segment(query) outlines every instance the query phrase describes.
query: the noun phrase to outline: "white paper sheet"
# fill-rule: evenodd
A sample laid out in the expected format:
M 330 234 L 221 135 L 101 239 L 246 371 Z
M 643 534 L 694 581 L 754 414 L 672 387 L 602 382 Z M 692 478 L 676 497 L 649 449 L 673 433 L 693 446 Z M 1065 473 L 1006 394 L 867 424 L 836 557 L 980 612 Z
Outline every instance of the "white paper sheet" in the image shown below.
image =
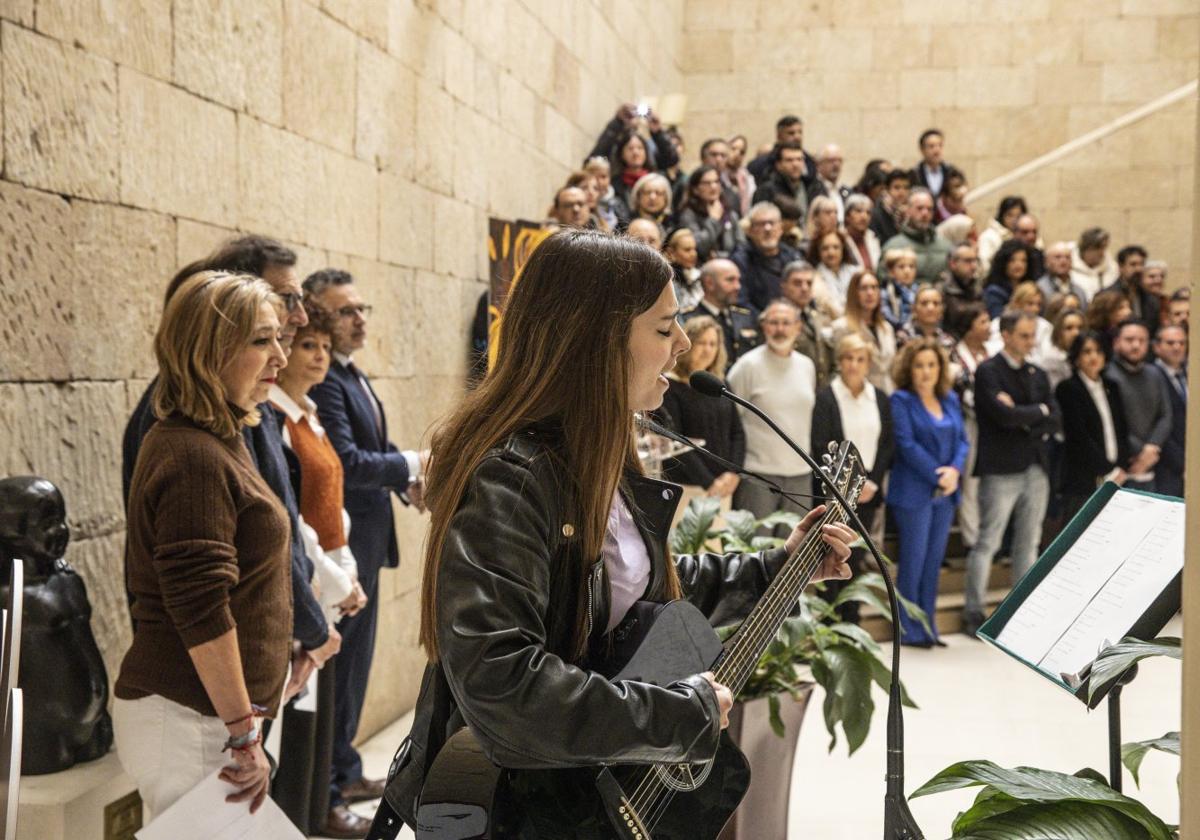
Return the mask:
M 304 836 L 268 796 L 255 814 L 250 814 L 248 803 L 227 803 L 224 798 L 234 790 L 232 786 L 220 780 L 217 772 L 211 775 L 173 804 L 147 826 L 135 834 L 136 840 L 305 840 Z
M 1126 635 L 1183 566 L 1184 504 L 1119 490 L 1027 599 L 1018 608 L 997 637 L 998 643 L 1051 676 L 1076 675 L 1095 659 L 1102 648 Z

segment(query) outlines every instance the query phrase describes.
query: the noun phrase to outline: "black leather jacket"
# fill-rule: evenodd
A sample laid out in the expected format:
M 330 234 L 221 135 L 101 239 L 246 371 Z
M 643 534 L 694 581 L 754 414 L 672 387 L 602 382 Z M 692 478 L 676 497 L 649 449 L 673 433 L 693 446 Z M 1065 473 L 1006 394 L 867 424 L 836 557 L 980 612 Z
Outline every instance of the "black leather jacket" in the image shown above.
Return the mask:
M 410 824 L 428 767 L 450 734 L 469 724 L 494 763 L 517 770 L 617 763 L 698 761 L 713 755 L 719 734 L 719 711 L 712 687 L 698 675 L 667 687 L 631 682 L 613 683 L 582 665 L 571 664 L 568 650 L 580 595 L 586 587 L 590 627 L 589 658 L 604 650 L 609 613 L 609 587 L 602 559 L 589 565 L 580 561 L 574 523 L 565 520 L 562 505 L 568 475 L 556 451 L 554 430 L 543 427 L 521 431 L 490 452 L 476 469 L 447 533 L 437 585 L 440 661 L 426 667 L 412 730 L 394 759 L 385 796 L 390 806 Z M 786 558 L 782 549 L 751 554 L 708 554 L 673 557 L 685 597 L 699 607 L 716 626 L 744 619 Z M 682 492 L 679 486 L 630 473 L 621 490 L 646 543 L 653 569 L 646 599 L 662 600 L 668 531 Z

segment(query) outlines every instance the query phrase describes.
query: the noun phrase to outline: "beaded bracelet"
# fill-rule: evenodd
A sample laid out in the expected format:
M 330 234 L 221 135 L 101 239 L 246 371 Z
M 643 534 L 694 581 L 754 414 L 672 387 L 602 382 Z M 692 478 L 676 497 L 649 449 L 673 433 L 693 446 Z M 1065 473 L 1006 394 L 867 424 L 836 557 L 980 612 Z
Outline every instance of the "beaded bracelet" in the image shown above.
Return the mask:
M 267 712 L 266 708 L 255 704 L 251 704 L 251 711 L 250 713 L 232 721 L 223 722 L 227 727 L 231 727 L 257 716 L 261 717 Z

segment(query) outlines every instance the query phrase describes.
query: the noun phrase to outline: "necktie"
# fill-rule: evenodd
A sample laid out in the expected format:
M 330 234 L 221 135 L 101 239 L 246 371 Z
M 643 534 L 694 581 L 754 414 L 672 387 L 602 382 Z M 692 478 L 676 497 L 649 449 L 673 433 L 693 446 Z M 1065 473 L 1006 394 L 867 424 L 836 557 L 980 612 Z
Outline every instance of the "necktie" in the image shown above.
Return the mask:
M 355 377 L 371 405 L 378 435 L 382 438 L 383 432 L 381 409 L 375 396 L 369 386 L 365 377 L 357 366 L 352 361 L 347 364 L 348 371 Z
M 1176 387 L 1186 404 L 1188 396 L 1187 378 L 1183 371 L 1178 371 L 1175 373 Z

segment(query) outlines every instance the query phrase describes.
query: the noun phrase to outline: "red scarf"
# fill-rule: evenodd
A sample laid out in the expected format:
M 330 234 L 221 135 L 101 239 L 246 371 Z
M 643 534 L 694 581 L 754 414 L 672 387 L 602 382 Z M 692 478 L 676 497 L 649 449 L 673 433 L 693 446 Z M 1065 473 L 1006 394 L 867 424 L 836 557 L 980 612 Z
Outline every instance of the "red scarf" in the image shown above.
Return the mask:
M 649 174 L 649 170 L 644 169 L 627 169 L 623 171 L 621 176 L 623 184 L 631 189 L 637 181 L 644 175 Z

